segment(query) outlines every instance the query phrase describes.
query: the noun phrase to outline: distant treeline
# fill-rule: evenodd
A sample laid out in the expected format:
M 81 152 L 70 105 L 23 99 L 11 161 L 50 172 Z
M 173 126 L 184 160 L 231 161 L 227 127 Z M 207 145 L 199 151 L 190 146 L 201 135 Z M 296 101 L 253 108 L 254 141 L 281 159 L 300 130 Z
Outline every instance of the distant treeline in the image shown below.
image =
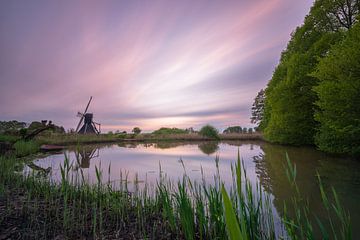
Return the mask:
M 25 134 L 35 130 L 41 128 L 45 125 L 46 125 L 47 120 L 43 120 L 42 122 L 38 121 L 34 121 L 29 124 L 24 122 L 21 122 L 14 120 L 10 121 L 0 121 L 0 134 L 11 135 Z M 57 133 L 65 133 L 65 131 L 64 127 L 60 126 L 54 125 L 54 128 L 47 130 L 49 131 Z
M 252 121 L 259 123 L 259 127 L 264 133 L 264 137 L 271 142 L 299 145 L 314 144 L 321 150 L 332 153 L 360 155 L 360 27 L 359 18 L 360 0 L 317 0 L 306 17 L 303 24 L 294 31 L 286 49 L 282 52 L 280 61 L 273 74 L 272 78 L 269 82 L 265 91 L 260 91 L 254 102 Z

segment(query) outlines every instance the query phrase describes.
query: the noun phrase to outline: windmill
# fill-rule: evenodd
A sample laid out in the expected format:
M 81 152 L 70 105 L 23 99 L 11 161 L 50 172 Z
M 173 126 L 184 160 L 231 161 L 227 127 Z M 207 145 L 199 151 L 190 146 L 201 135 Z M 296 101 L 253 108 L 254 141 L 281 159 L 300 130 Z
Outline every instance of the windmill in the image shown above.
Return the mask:
M 77 116 L 80 117 L 80 120 L 77 126 L 76 131 L 77 133 L 82 134 L 100 134 L 100 124 L 93 121 L 93 113 L 87 113 L 88 108 L 92 99 L 92 95 L 85 109 L 84 113 L 78 112 Z M 83 124 L 81 128 L 80 127 L 81 125 L 83 121 Z M 97 124 L 98 128 L 96 126 Z

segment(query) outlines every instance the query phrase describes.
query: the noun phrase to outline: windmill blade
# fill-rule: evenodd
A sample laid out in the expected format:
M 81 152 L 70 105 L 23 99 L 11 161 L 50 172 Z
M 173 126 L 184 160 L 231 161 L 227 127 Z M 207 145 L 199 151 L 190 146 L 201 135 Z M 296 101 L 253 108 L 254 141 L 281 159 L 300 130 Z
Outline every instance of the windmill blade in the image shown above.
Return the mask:
M 82 113 L 82 115 L 75 131 L 75 132 L 79 132 L 78 131 L 82 122 L 84 118 L 84 116 L 87 112 L 89 106 L 92 99 L 92 96 L 91 96 L 89 101 L 85 109 L 84 113 Z M 79 112 L 78 113 L 79 115 Z
M 81 124 L 84 117 L 84 115 L 82 115 L 79 122 L 75 131 L 77 133 L 79 129 Z
M 92 96 L 91 96 L 89 101 L 87 105 L 83 114 L 86 114 L 89 106 L 92 99 Z

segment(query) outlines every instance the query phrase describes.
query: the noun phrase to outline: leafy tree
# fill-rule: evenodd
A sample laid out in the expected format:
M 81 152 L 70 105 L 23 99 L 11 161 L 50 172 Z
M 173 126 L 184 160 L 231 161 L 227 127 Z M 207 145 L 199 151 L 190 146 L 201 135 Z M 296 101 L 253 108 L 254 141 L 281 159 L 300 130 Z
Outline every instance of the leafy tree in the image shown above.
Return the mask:
M 15 120 L 11 120 L 13 121 L 0 121 L 0 133 L 18 133 L 19 130 L 26 127 L 26 123 L 24 122 L 19 122 Z
M 227 128 L 223 131 L 224 134 L 235 133 L 242 133 L 242 127 L 240 126 L 231 126 Z
M 265 96 L 265 92 L 262 88 L 258 93 L 254 100 L 254 102 L 251 109 L 251 123 L 256 124 L 260 124 L 263 118 L 264 112 Z
M 140 134 L 141 133 L 141 129 L 138 127 L 134 127 L 132 131 L 134 134 Z
M 315 140 L 320 149 L 328 152 L 360 155 L 360 57 L 360 25 L 358 22 L 348 33 L 344 41 L 338 44 L 332 48 L 328 56 L 322 59 L 318 65 L 316 71 L 313 75 L 321 81 L 314 89 L 319 98 L 316 104 L 318 108 L 315 115 L 316 120 L 320 123 L 319 131 Z
M 209 124 L 204 126 L 200 129 L 199 134 L 205 137 L 211 138 L 214 139 L 219 139 L 218 130 L 214 127 Z
M 352 11 L 350 15 L 358 13 L 358 8 L 354 1 L 336 0 L 316 0 L 308 16 L 304 19 L 304 24 L 295 30 L 287 47 L 281 56 L 280 62 L 275 71 L 265 91 L 266 98 L 265 100 L 263 117 L 260 123 L 261 128 L 264 130 L 264 135 L 267 140 L 274 142 L 292 144 L 313 144 L 316 131 L 318 124 L 314 117 L 316 107 L 317 95 L 312 89 L 319 84 L 319 80 L 310 74 L 316 69 L 319 60 L 327 55 L 332 45 L 338 43 L 344 37 L 344 30 L 351 27 L 354 21 L 352 16 L 346 27 L 342 21 L 343 8 Z M 350 5 L 346 4 L 351 1 Z
M 25 128 L 23 128 L 19 130 L 20 135 L 23 139 L 25 137 L 27 133 L 27 129 Z

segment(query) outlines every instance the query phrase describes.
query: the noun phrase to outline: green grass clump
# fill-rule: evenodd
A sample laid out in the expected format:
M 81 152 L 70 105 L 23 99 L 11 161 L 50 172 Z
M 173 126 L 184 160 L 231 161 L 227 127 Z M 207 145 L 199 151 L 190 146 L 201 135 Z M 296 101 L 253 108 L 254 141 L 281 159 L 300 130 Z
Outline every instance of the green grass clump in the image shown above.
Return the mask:
M 39 147 L 40 147 L 38 143 L 34 141 L 21 141 L 23 140 L 16 142 L 14 145 L 15 150 L 15 154 L 17 157 L 21 157 L 36 153 L 37 152 L 39 151 Z

